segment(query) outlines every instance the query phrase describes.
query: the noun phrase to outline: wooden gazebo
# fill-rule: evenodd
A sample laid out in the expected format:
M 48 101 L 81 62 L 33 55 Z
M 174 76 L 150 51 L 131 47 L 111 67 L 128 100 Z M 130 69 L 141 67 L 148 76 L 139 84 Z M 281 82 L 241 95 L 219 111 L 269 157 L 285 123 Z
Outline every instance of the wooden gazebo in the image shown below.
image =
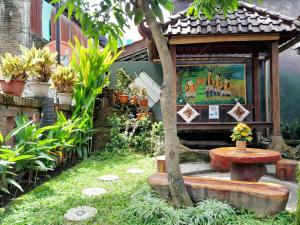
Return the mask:
M 237 11 L 228 13 L 226 18 L 222 12 L 217 13 L 214 18 L 210 20 L 201 13 L 198 18 L 186 17 L 186 10 L 173 15 L 162 25 L 164 33 L 168 40 L 173 61 L 174 68 L 185 67 L 190 67 L 202 65 L 235 64 L 244 64 L 246 76 L 244 76 L 246 92 L 245 96 L 246 100 L 241 104 L 251 112 L 245 120 L 252 128 L 263 130 L 270 128 L 274 137 L 281 136 L 280 99 L 279 53 L 285 50 L 300 41 L 300 20 L 288 17 L 248 3 L 240 2 L 239 7 Z M 179 131 L 215 130 L 222 129 L 231 129 L 237 122 L 226 113 L 234 106 L 234 103 L 226 104 L 219 103 L 218 106 L 220 115 L 218 119 L 210 119 L 208 115 L 209 104 L 190 104 L 200 115 L 190 123 L 187 123 L 178 116 L 177 127 Z M 150 60 L 155 61 L 160 61 L 154 42 L 148 39 L 148 55 Z M 140 26 L 140 32 L 147 37 L 147 32 L 144 26 Z M 178 111 L 185 105 L 178 103 Z M 182 84 L 177 85 L 177 91 L 182 88 Z M 204 81 L 199 79 L 200 84 L 205 85 Z M 174 74 L 178 79 L 178 73 Z M 222 94 L 218 93 L 215 95 L 219 96 Z

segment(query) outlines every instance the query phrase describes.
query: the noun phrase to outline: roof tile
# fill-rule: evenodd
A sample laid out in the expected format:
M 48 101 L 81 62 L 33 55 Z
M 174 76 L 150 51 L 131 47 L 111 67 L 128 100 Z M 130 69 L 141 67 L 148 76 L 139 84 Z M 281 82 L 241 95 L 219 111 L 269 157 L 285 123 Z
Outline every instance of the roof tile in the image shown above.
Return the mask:
M 215 15 L 214 19 L 210 20 L 201 12 L 198 19 L 192 16 L 186 17 L 186 10 L 175 14 L 170 17 L 163 26 L 165 35 L 174 35 L 197 34 L 237 33 L 247 33 L 254 32 L 252 33 L 285 32 L 300 32 L 300 21 L 296 19 L 272 11 L 250 4 L 239 1 L 240 5 L 237 11 L 227 13 L 226 18 L 224 17 L 224 13 L 220 11 L 219 13 Z

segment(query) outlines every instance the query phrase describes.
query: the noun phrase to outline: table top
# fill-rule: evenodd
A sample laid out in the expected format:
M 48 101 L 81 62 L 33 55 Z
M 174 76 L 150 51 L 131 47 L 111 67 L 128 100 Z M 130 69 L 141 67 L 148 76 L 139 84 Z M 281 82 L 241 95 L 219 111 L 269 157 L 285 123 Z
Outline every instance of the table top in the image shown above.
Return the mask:
M 210 152 L 210 157 L 216 159 L 214 160 L 228 161 L 234 163 L 254 164 L 257 163 L 273 163 L 278 161 L 281 159 L 281 155 L 279 152 L 270 150 L 252 148 L 248 148 L 245 150 L 238 150 L 234 147 L 223 147 L 225 148 L 220 148 L 212 149 Z

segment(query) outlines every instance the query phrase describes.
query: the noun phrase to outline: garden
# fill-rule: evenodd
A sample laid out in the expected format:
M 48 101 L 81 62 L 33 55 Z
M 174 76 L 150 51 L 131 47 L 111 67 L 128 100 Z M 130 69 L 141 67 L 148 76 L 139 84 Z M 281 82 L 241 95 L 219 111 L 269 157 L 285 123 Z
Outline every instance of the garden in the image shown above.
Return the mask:
M 130 1 L 123 5 L 113 4 L 110 0 L 101 2 L 101 10 L 92 15 L 87 13 L 85 5 L 75 0 L 69 0 L 62 4 L 57 16 L 68 9 L 69 17 L 74 15 L 86 28 L 85 33 L 92 38 L 85 47 L 77 39 L 75 45 L 71 45 L 72 53 L 70 64 L 66 66 L 57 65 L 57 55 L 46 48 L 38 49 L 34 47 L 28 49 L 21 46 L 20 55 L 5 54 L 0 58 L 1 88 L 5 95 L 18 96 L 27 99 L 49 100 L 49 88 L 55 90 L 52 98 L 57 98 L 57 105 L 69 105 L 71 110 L 67 113 L 57 108 L 55 112 L 55 122 L 51 124 L 44 124 L 48 114 L 31 117 L 21 114 L 14 118 L 14 128 L 7 133 L 0 133 L 0 224 L 35 224 L 88 224 L 169 225 L 223 225 L 254 224 L 271 225 L 300 224 L 300 204 L 297 212 L 285 210 L 291 191 L 281 184 L 258 182 L 267 172 L 265 164 L 278 162 L 282 157 L 299 160 L 299 145 L 283 153 L 259 149 L 253 150 L 246 148 L 247 142 L 251 142 L 253 134 L 251 128 L 243 123 L 238 123 L 234 129 L 231 137 L 237 148 L 214 149 L 210 153 L 211 161 L 224 165 L 230 161 L 231 165 L 230 180 L 223 180 L 207 176 L 199 177 L 186 173 L 183 178 L 181 171 L 184 163 L 199 161 L 207 166 L 207 162 L 199 156 L 193 157 L 186 156 L 177 137 L 175 123 L 176 117 L 171 115 L 175 107 L 175 94 L 172 90 L 173 81 L 168 79 L 172 74 L 172 63 L 166 63 L 164 82 L 166 86 L 161 97 L 161 104 L 164 122 L 155 121 L 148 106 L 147 89 L 132 85 L 132 77 L 122 68 L 118 69 L 116 90 L 113 90 L 113 112 L 106 118 L 109 129 L 108 140 L 102 149 L 94 149 L 94 139 L 96 131 L 95 116 L 97 105 L 103 100 L 102 92 L 109 87 L 110 67 L 123 52 L 116 46 L 128 17 L 138 24 L 145 17 L 148 22 L 157 45 L 162 47 L 159 51 L 168 49 L 160 35 L 157 19 L 162 19 L 161 7 L 172 12 L 173 1 L 158 0 L 151 3 L 139 0 L 134 4 Z M 299 139 L 299 126 L 296 122 L 292 124 L 282 124 L 282 131 L 285 139 Z M 203 6 L 196 0 L 189 13 L 197 13 L 200 7 L 206 7 L 207 16 L 214 13 L 214 5 Z M 106 47 L 100 48 L 97 42 L 98 35 L 107 35 L 109 43 Z M 226 3 L 217 1 L 225 11 L 237 7 L 237 2 Z M 109 12 L 113 12 L 117 24 L 107 23 Z M 162 60 L 171 61 L 170 52 L 164 54 L 160 52 Z M 297 186 L 295 172 L 292 180 L 285 183 Z M 158 166 L 158 158 L 161 159 L 162 167 Z

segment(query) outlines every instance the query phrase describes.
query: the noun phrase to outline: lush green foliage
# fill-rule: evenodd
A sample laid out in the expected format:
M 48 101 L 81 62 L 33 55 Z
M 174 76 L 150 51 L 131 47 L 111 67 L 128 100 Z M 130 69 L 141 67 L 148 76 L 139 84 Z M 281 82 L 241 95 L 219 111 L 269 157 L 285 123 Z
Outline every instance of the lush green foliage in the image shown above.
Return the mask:
M 281 123 L 283 124 L 281 126 L 283 138 L 287 140 L 300 140 L 300 123 L 296 120 L 292 122 Z
M 118 69 L 117 72 L 117 82 L 116 87 L 120 92 L 121 90 L 122 94 L 129 94 L 129 86 L 132 81 L 133 81 L 130 76 L 131 75 L 128 75 L 124 69 Z
M 109 123 L 112 127 L 110 133 L 110 142 L 106 146 L 106 150 L 110 152 L 115 152 L 124 154 L 130 151 L 134 151 L 148 153 L 158 155 L 163 153 L 163 141 L 164 137 L 163 132 L 163 126 L 161 122 L 152 123 L 148 118 L 144 118 L 139 120 L 133 118 L 129 118 L 128 114 L 117 116 L 116 114 L 109 118 Z
M 73 112 L 73 117 L 81 117 L 81 119 L 85 118 L 87 120 L 87 124 L 86 124 L 89 129 L 93 128 L 93 116 L 95 101 L 98 95 L 102 93 L 103 88 L 108 85 L 109 79 L 109 75 L 108 70 L 111 65 L 118 57 L 121 52 L 114 55 L 107 47 L 102 50 L 100 50 L 98 43 L 93 43 L 91 39 L 88 42 L 88 46 L 87 48 L 81 45 L 76 38 L 76 44 L 73 48 L 73 52 L 71 64 L 75 70 L 78 74 L 78 81 L 75 87 L 74 95 L 75 103 L 76 103 L 75 108 Z
M 196 207 L 192 207 L 186 208 L 176 209 L 167 202 L 163 200 L 152 192 L 148 190 L 144 190 L 134 195 L 133 195 L 131 204 L 126 211 L 129 220 L 132 224 L 163 225 L 214 225 L 225 224 L 230 219 L 235 216 L 235 211 L 229 204 L 220 202 L 215 200 L 206 200 L 198 203 Z
M 99 3 L 90 7 L 88 1 L 82 0 L 53 0 L 52 3 L 61 2 L 61 7 L 55 18 L 58 18 L 67 8 L 69 17 L 73 16 L 81 23 L 84 33 L 90 37 L 97 39 L 99 35 L 108 37 L 109 42 L 108 43 L 115 51 L 118 46 L 118 40 L 122 39 L 124 31 L 124 27 L 129 27 L 129 20 L 133 20 L 136 25 L 140 23 L 144 18 L 142 11 L 138 8 L 137 0 L 111 0 L 99 1 Z M 215 0 L 211 1 L 201 0 L 195 0 L 188 11 L 188 14 L 192 14 L 198 16 L 200 11 L 204 13 L 209 19 L 220 9 L 227 13 L 227 11 L 236 9 L 238 6 L 238 0 Z M 172 13 L 174 9 L 173 0 L 155 0 L 151 1 L 144 1 L 144 4 L 148 4 L 149 8 L 151 8 L 154 15 L 158 21 L 163 22 L 164 20 L 162 8 Z
M 54 170 L 57 166 L 65 162 L 80 158 L 85 158 L 88 156 L 88 152 L 81 146 L 86 146 L 90 140 L 90 138 L 84 139 L 78 139 L 84 134 L 90 134 L 89 130 L 84 130 L 86 121 L 78 119 L 72 120 L 68 120 L 62 113 L 58 113 L 57 122 L 53 125 L 40 128 L 40 124 L 23 116 L 16 117 L 16 123 L 17 127 L 8 134 L 3 141 L 10 144 L 14 139 L 15 143 L 13 147 L 3 145 L 0 149 L 0 158 L 1 162 L 0 167 L 0 175 L 2 179 L 0 182 L 0 187 L 3 192 L 9 193 L 9 184 L 11 184 L 22 190 L 21 186 L 17 184 L 16 180 L 23 180 L 25 175 L 29 175 L 28 182 L 31 182 L 32 173 L 35 173 L 35 177 L 37 177 L 39 172 L 46 172 L 50 170 Z

